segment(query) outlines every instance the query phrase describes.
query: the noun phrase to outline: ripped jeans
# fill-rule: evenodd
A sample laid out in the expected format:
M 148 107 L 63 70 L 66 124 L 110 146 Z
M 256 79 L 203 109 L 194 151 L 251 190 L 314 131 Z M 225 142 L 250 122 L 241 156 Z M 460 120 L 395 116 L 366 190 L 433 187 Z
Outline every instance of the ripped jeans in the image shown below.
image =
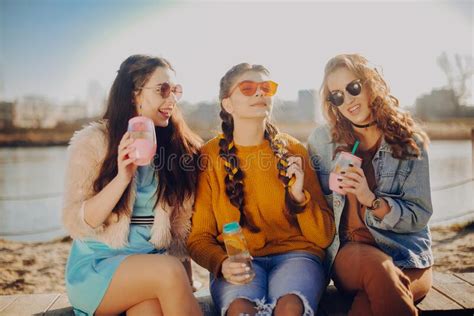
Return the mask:
M 325 277 L 321 261 L 318 256 L 305 252 L 300 251 L 259 257 L 255 257 L 252 263 L 256 274 L 255 278 L 250 283 L 243 285 L 235 285 L 228 283 L 223 277 L 215 278 L 211 273 L 210 278 L 210 290 L 212 298 L 217 309 L 221 311 L 221 315 L 225 315 L 230 304 L 237 298 L 243 298 L 255 303 L 258 312 L 257 315 L 271 315 L 279 298 L 288 294 L 295 294 L 300 298 L 304 305 L 304 315 L 315 315 L 319 301 L 325 289 Z

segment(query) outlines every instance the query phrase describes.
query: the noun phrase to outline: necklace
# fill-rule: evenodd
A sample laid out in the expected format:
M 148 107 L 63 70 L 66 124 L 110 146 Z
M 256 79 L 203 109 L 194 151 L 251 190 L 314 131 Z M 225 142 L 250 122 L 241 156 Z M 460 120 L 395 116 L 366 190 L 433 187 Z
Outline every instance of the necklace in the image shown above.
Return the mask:
M 372 121 L 374 122 L 371 122 L 367 124 L 361 125 L 351 122 L 352 125 L 358 128 L 366 128 L 376 124 L 376 121 Z

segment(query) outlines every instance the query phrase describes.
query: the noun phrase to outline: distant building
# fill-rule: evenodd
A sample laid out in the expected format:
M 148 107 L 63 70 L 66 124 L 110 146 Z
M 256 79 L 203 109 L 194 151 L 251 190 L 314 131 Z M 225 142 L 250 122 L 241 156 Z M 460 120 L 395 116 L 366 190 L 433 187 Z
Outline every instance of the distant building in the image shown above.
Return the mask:
M 88 110 L 87 106 L 79 101 L 75 101 L 64 105 L 60 107 L 60 112 L 59 121 L 66 123 L 72 123 L 78 120 L 80 120 L 88 117 Z
M 304 90 L 298 90 L 298 101 L 299 113 L 302 120 L 309 120 L 312 122 L 322 122 L 323 118 L 322 113 L 320 106 L 319 97 L 317 90 L 313 89 L 308 89 Z
M 10 102 L 0 102 L 0 129 L 4 129 L 2 130 L 8 129 L 13 127 L 13 119 L 14 107 L 14 103 Z
M 297 102 L 277 99 L 275 99 L 272 114 L 273 118 L 277 124 L 286 123 L 292 123 L 302 119 L 301 117 L 300 110 L 298 106 Z
M 57 106 L 53 105 L 49 100 L 42 96 L 32 95 L 34 96 L 27 96 L 22 98 L 15 103 L 13 117 L 13 124 L 15 127 L 26 128 L 53 128 L 57 126 L 59 113 Z
M 322 115 L 319 106 L 318 97 L 316 91 L 311 89 L 298 91 L 298 98 L 296 102 L 294 101 L 275 99 L 274 104 L 273 116 L 277 123 L 312 123 L 322 121 Z

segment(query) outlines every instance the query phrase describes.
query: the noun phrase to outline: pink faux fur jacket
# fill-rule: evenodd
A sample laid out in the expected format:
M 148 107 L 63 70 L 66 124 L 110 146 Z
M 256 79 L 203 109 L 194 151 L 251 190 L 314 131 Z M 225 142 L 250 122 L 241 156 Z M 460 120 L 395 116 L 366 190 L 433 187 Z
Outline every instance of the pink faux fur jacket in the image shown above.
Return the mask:
M 90 238 L 104 243 L 113 248 L 121 248 L 127 244 L 130 224 L 130 216 L 124 215 L 119 216 L 115 213 L 111 213 L 105 222 L 97 228 L 93 228 L 84 221 L 84 202 L 94 195 L 93 184 L 98 175 L 107 151 L 106 127 L 104 122 L 96 122 L 75 133 L 71 139 L 68 149 L 68 160 L 65 183 L 65 188 L 62 213 L 64 225 L 74 239 Z M 158 249 L 167 248 L 169 253 L 182 258 L 187 256 L 186 239 L 190 230 L 190 222 L 194 198 L 190 198 L 183 205 L 173 207 L 163 202 L 158 203 L 155 209 L 155 219 L 151 231 L 151 237 L 150 242 Z M 127 209 L 132 210 L 135 199 L 135 184 L 133 181 Z

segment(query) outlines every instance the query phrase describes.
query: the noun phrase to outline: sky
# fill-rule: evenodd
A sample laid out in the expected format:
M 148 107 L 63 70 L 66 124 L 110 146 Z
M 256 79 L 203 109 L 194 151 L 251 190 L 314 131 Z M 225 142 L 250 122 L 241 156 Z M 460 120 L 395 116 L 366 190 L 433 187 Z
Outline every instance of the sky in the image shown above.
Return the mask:
M 295 101 L 299 89 L 319 89 L 325 63 L 332 57 L 341 53 L 361 53 L 375 65 L 381 67 L 386 80 L 403 106 L 413 106 L 416 98 L 446 84 L 446 78 L 435 60 L 444 51 L 450 56 L 457 54 L 473 56 L 473 1 L 281 1 L 207 1 L 43 0 L 0 0 L 0 99 L 10 101 L 32 94 L 42 95 L 57 103 L 86 99 L 89 87 L 93 84 L 108 92 L 121 62 L 130 55 L 138 53 L 161 56 L 170 60 L 177 72 L 177 78 L 184 88 L 183 100 L 194 103 L 217 99 L 219 80 L 230 67 L 243 61 L 265 65 L 270 70 L 272 79 L 279 83 L 278 97 Z

